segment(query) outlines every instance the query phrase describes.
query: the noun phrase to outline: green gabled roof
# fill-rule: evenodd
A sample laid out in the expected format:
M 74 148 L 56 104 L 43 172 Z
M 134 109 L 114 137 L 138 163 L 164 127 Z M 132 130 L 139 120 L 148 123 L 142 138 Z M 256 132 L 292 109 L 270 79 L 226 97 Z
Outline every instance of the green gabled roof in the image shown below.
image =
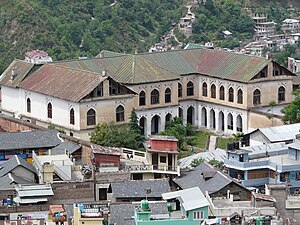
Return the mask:
M 192 43 L 188 43 L 185 47 L 184 49 L 190 49 L 201 48 L 201 45 Z
M 176 75 L 162 68 L 161 68 L 154 64 L 149 61 L 143 59 L 137 55 L 128 55 L 118 69 L 113 77 L 116 81 L 117 81 L 124 84 L 131 84 L 146 83 L 163 81 L 179 79 L 180 78 Z
M 264 58 L 255 56 L 223 51 L 201 48 L 196 49 L 191 49 L 171 51 L 140 55 L 145 59 L 151 61 L 161 67 L 178 74 L 183 75 L 195 73 L 225 79 L 242 82 L 248 82 L 262 70 L 271 61 Z
M 102 50 L 96 57 L 97 58 L 108 58 L 121 56 L 125 56 L 128 54 L 123 53 L 119 53 L 111 51 L 106 50 Z

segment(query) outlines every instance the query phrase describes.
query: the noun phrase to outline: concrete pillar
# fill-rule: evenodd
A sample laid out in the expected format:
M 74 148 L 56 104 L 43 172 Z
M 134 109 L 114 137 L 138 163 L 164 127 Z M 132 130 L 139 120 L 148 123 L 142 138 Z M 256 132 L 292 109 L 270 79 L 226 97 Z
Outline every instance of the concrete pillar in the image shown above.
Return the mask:
M 227 134 L 228 134 L 228 113 L 224 113 L 224 133 Z
M 210 108 L 206 108 L 206 112 L 207 116 L 206 114 L 207 122 L 207 129 L 210 130 L 211 129 L 210 122 L 211 122 L 210 119 Z
M 216 124 L 216 130 L 217 132 L 220 131 L 220 127 L 219 124 L 220 126 L 219 121 L 219 110 L 215 110 L 215 114 Z
M 161 131 L 165 130 L 165 125 L 166 121 L 165 123 L 166 115 L 162 116 L 161 117 L 160 122 L 161 120 L 160 124 L 161 122 L 159 131 Z
M 248 170 L 244 171 L 244 180 L 248 180 L 248 171 L 246 171 Z
M 200 128 L 201 126 L 202 116 L 201 115 L 202 109 L 201 111 L 202 107 L 200 106 L 198 106 L 198 116 L 197 127 Z
M 146 132 L 146 136 L 151 135 L 151 123 L 152 117 L 148 116 L 146 121 L 147 125 L 146 127 L 147 131 Z
M 231 115 L 233 116 L 233 132 L 234 134 L 237 133 L 237 126 L 236 128 L 237 124 L 237 115 L 235 114 Z
M 187 124 L 187 107 L 184 107 L 182 108 L 183 112 L 183 119 L 182 117 L 183 121 L 183 124 Z

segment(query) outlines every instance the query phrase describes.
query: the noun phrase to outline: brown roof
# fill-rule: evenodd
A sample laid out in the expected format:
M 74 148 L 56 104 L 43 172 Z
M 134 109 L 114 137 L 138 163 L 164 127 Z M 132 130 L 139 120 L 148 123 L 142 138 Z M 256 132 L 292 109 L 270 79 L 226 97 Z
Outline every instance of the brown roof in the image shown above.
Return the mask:
M 2 74 L 0 78 L 0 85 L 11 87 L 16 87 L 19 85 L 34 66 L 34 64 L 21 60 L 15 59 Z M 11 79 L 13 71 L 14 69 L 14 78 L 13 80 Z
M 259 193 L 252 193 L 253 195 L 256 199 L 260 199 L 266 201 L 276 202 L 276 200 L 273 196 L 269 195 L 267 195 Z
M 99 154 L 112 155 L 116 155 L 120 156 L 122 151 L 121 148 L 111 147 L 106 147 L 99 145 L 93 144 L 92 146 L 91 144 L 92 152 L 95 154 Z
M 44 65 L 38 70 L 20 84 L 19 87 L 27 90 L 36 92 L 55 97 L 68 100 L 75 102 L 79 101 L 87 95 L 102 82 L 108 78 L 96 73 L 91 72 L 77 69 L 69 68 L 59 65 L 51 64 Z

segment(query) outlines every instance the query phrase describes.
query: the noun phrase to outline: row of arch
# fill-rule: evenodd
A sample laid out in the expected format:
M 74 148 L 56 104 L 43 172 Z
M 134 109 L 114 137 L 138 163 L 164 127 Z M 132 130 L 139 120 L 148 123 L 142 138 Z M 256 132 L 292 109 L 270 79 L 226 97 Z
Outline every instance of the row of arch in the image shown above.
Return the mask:
M 217 97 L 217 88 L 215 84 L 210 85 L 210 95 L 208 92 L 208 86 L 206 82 L 205 81 L 202 85 L 202 96 L 216 99 Z M 160 103 L 160 95 L 159 90 L 155 89 L 151 91 L 151 105 L 158 104 Z M 253 105 L 256 105 L 261 104 L 261 92 L 259 89 L 255 89 L 253 93 Z M 192 81 L 187 82 L 186 96 L 193 96 L 194 94 L 194 85 Z M 286 101 L 285 100 L 285 87 L 281 86 L 278 89 L 278 102 Z M 243 104 L 244 100 L 244 94 L 242 90 L 243 89 L 238 89 L 237 92 L 236 98 L 236 102 L 239 104 Z M 139 105 L 141 106 L 145 106 L 146 104 L 146 95 L 145 91 L 141 91 L 139 95 Z M 227 94 L 229 103 L 230 102 L 235 102 L 235 92 L 232 86 L 228 90 L 228 94 Z M 164 102 L 166 103 L 170 103 L 172 94 L 170 88 L 166 88 L 164 93 L 165 97 Z M 225 100 L 225 88 L 222 84 L 219 88 L 219 100 Z M 182 84 L 178 82 L 178 97 L 182 97 Z

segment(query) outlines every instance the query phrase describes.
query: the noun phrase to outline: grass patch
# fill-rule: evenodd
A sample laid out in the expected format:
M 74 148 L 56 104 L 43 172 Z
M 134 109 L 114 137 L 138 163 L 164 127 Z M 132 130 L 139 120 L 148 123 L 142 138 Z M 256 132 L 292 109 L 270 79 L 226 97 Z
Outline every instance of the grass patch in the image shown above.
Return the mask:
M 223 149 L 226 150 L 227 148 L 227 143 L 232 142 L 232 139 L 230 138 L 225 138 L 219 137 L 217 140 L 217 148 Z
M 193 142 L 193 144 L 195 147 L 202 148 L 202 149 L 207 148 L 207 145 L 210 135 L 213 133 L 205 131 L 200 131 L 195 134 L 195 138 Z

